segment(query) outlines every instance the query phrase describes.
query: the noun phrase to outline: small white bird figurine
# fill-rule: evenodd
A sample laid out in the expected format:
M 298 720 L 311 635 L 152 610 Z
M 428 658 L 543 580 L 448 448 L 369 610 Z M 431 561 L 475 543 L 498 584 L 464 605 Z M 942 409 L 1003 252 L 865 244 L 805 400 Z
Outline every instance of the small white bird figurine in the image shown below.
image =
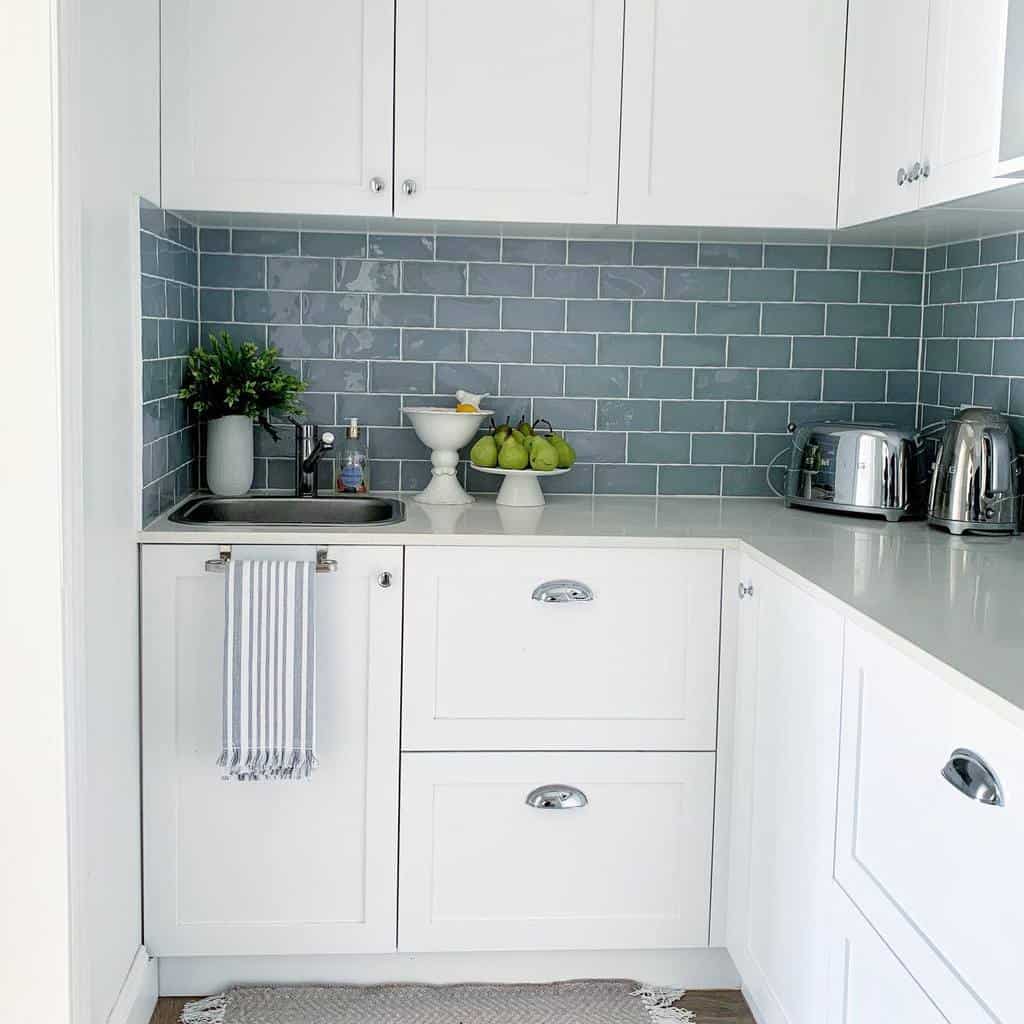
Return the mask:
M 466 391 L 462 389 L 458 389 L 455 393 L 456 398 L 459 406 L 467 405 L 472 407 L 473 410 L 479 412 L 482 400 L 488 396 L 488 393 L 477 395 Z

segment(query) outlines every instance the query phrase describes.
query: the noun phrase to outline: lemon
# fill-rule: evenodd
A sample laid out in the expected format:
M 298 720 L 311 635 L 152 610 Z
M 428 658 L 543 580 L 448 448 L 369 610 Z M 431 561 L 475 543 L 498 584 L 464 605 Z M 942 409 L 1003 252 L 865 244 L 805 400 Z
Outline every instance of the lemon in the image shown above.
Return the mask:
M 456 412 L 465 413 L 475 413 L 479 411 L 473 404 L 461 403 L 456 406 Z

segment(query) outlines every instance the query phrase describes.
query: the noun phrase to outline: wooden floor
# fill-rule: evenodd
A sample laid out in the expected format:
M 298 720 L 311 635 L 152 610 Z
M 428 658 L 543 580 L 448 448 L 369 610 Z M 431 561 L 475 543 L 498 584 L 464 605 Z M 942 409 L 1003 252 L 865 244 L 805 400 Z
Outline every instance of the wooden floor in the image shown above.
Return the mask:
M 695 990 L 688 993 L 678 1005 L 695 1011 L 698 1024 L 754 1024 L 754 1020 L 741 994 L 734 990 Z M 182 1007 L 188 1000 L 183 998 L 165 997 L 160 999 L 150 1024 L 177 1024 Z

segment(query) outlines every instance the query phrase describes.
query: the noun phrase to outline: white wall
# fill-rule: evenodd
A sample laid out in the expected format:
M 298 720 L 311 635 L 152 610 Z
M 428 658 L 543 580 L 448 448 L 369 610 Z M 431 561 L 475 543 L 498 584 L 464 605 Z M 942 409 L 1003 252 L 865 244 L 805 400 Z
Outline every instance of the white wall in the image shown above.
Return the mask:
M 0 306 L 4 311 L 4 409 L 0 424 L 0 522 L 5 540 L 0 585 L 0 676 L 4 705 L 0 718 L 0 745 L 4 764 L 0 806 L 0 1017 L 11 1024 L 60 1024 L 69 1020 L 70 980 L 67 810 L 66 806 L 62 620 L 61 425 L 57 254 L 58 238 L 52 35 L 55 13 L 49 2 L 0 4 L 0 115 L 7 158 L 0 166 L 0 186 L 6 199 L 0 253 Z
M 159 201 L 159 0 L 79 0 L 81 109 L 82 281 L 84 484 L 85 678 L 87 783 L 85 810 L 88 901 L 85 932 L 92 1011 L 88 1024 L 105 1024 L 141 942 L 141 888 L 136 521 L 140 499 L 136 490 L 135 411 L 139 401 L 136 347 L 138 234 L 135 228 L 136 194 Z

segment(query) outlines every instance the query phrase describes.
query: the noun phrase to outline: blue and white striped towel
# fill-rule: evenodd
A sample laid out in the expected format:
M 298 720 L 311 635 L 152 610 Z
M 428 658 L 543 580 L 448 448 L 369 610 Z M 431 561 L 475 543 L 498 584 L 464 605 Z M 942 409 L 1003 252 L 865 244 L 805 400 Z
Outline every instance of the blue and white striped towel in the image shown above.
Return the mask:
M 218 762 L 224 769 L 224 778 L 251 781 L 274 779 L 306 779 L 316 766 L 315 607 L 315 566 L 313 562 L 282 560 L 231 560 L 227 563 L 223 703 L 223 750 Z

